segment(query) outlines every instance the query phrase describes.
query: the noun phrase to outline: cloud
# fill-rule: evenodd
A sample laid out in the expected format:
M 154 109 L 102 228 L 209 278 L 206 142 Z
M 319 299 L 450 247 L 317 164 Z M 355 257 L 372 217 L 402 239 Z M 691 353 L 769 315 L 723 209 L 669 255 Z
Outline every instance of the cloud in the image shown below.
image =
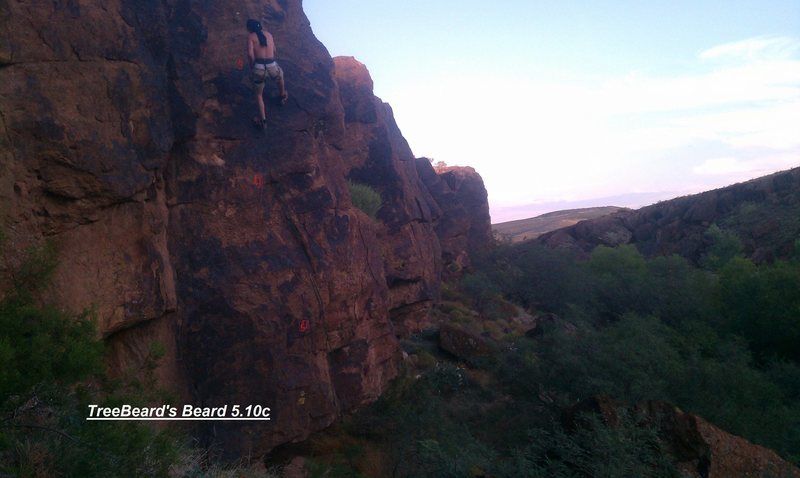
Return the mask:
M 693 168 L 693 173 L 700 175 L 709 175 L 713 176 L 720 175 L 728 175 L 734 173 L 748 172 L 750 168 L 747 164 L 733 157 L 723 157 L 719 158 L 708 159 L 698 166 Z
M 795 38 L 780 36 L 760 36 L 739 41 L 727 43 L 710 48 L 701 52 L 698 56 L 704 60 L 738 60 L 755 61 L 767 59 L 788 59 L 793 57 L 800 48 L 800 43 Z
M 681 191 L 691 186 L 693 192 L 800 165 L 800 137 L 795 130 L 800 121 L 800 41 L 782 37 L 761 37 L 712 47 L 699 55 L 690 69 L 670 75 L 656 76 L 634 73 L 593 84 L 576 77 L 572 82 L 549 82 L 532 78 L 485 74 L 477 85 L 474 77 L 423 78 L 416 84 L 405 84 L 403 92 L 392 97 L 399 123 L 416 153 L 454 164 L 466 164 L 474 167 L 483 175 L 493 206 L 606 196 L 636 189 Z
M 729 178 L 733 180 L 742 180 L 767 174 L 772 172 L 800 166 L 800 154 L 762 154 L 755 158 L 745 159 L 734 157 L 720 157 L 707 159 L 692 169 L 693 173 L 699 176 L 713 177 L 713 176 Z
M 694 137 L 721 142 L 738 149 L 767 148 L 778 150 L 798 150 L 800 146 L 800 135 L 797 131 L 800 120 L 800 98 L 791 101 L 775 102 L 747 106 L 725 111 L 688 115 L 674 121 L 675 125 L 690 133 Z
M 598 98 L 604 98 L 604 110 L 618 114 L 654 112 L 674 112 L 734 106 L 757 102 L 782 101 L 800 98 L 800 59 L 781 59 L 736 63 L 714 68 L 699 74 L 658 78 L 636 75 L 610 80 L 599 91 Z
M 632 143 L 638 148 L 673 148 L 699 141 L 720 142 L 732 148 L 744 149 L 751 148 L 796 149 L 800 146 L 800 136 L 796 132 L 796 125 L 800 123 L 800 59 L 792 56 L 800 51 L 800 42 L 795 39 L 783 37 L 759 37 L 721 45 L 707 50 L 701 54 L 701 58 L 727 58 L 733 60 L 724 64 L 706 65 L 704 72 L 666 77 L 653 77 L 634 75 L 609 80 L 601 89 L 597 97 L 602 99 L 598 106 L 612 117 L 622 118 L 626 131 L 636 132 Z

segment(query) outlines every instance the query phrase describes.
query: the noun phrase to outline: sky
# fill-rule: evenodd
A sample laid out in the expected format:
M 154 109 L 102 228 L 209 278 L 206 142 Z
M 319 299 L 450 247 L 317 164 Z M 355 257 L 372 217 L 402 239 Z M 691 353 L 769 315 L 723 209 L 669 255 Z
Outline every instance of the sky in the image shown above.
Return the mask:
M 334 56 L 354 56 L 369 68 L 377 96 L 391 105 L 399 126 L 415 155 L 451 165 L 472 166 L 481 174 L 488 191 L 492 223 L 524 218 L 558 209 L 607 205 L 638 207 L 660 200 L 720 187 L 800 165 L 800 0 L 619 0 L 563 1 L 481 0 L 304 0 L 304 9 L 317 36 Z

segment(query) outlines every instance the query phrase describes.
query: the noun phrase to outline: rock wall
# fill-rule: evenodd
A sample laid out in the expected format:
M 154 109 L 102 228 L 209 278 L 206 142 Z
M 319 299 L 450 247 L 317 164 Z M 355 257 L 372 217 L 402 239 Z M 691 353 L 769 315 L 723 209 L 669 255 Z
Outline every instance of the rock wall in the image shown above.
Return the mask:
M 542 235 L 536 240 L 551 246 L 587 253 L 598 245 L 615 246 L 623 244 L 635 244 L 645 255 L 659 255 L 678 254 L 696 262 L 701 260 L 710 243 L 705 234 L 711 224 L 720 223 L 727 229 L 738 234 L 743 243 L 745 253 L 758 262 L 791 255 L 800 232 L 800 168 L 782 172 L 715 190 L 662 202 L 636 210 L 626 210 L 599 218 L 580 222 L 573 226 Z
M 10 0 L 0 3 L 0 211 L 9 257 L 46 238 L 55 240 L 62 254 L 48 298 L 74 311 L 93 306 L 99 321 L 99 332 L 111 346 L 110 366 L 118 371 L 139 366 L 157 341 L 168 351 L 158 372 L 162 383 L 196 406 L 261 404 L 272 408 L 272 422 L 200 423 L 197 434 L 228 457 L 262 452 L 281 443 L 300 440 L 333 422 L 339 414 L 376 398 L 398 371 L 398 336 L 420 327 L 437 296 L 442 267 L 442 241 L 449 256 L 464 255 L 457 246 L 438 239 L 437 226 L 449 216 L 419 176 L 418 165 L 394 121 L 390 108 L 374 97 L 367 68 L 350 58 L 333 59 L 314 37 L 299 0 L 247 0 L 240 3 L 132 0 L 29 2 Z M 257 17 L 274 36 L 290 96 L 287 106 L 268 101 L 269 130 L 260 133 L 250 126 L 256 109 L 246 68 L 245 19 Z M 370 184 L 384 200 L 376 221 L 352 206 L 346 179 Z
M 418 158 L 417 169 L 421 178 L 441 208 L 441 215 L 435 226 L 437 234 L 441 242 L 445 276 L 458 276 L 460 272 L 471 265 L 470 255 L 474 255 L 489 246 L 493 241 L 488 203 L 488 195 L 481 177 L 472 167 L 448 166 L 437 172 L 426 158 Z
M 391 108 L 373 95 L 373 85 L 366 66 L 351 57 L 336 57 L 335 61 L 335 74 L 345 114 L 345 137 L 342 149 L 342 157 L 347 169 L 347 176 L 350 180 L 370 186 L 381 194 L 384 203 L 378 213 L 380 227 L 379 236 L 385 261 L 385 274 L 389 290 L 390 314 L 400 334 L 404 334 L 420 328 L 426 323 L 427 311 L 438 297 L 441 272 L 441 246 L 433 226 L 441 216 L 440 208 L 418 175 L 414 156 L 394 120 Z

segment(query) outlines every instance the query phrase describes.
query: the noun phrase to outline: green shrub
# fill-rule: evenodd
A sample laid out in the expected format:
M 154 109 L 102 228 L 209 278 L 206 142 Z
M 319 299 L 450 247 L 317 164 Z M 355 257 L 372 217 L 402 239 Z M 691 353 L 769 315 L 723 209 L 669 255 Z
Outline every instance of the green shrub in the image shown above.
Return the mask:
M 567 251 L 555 250 L 534 243 L 510 247 L 505 246 L 497 247 L 491 258 L 482 260 L 481 266 L 474 276 L 482 280 L 469 284 L 474 289 L 470 296 L 485 300 L 498 290 L 506 299 L 517 302 L 528 308 L 565 315 L 574 314 L 574 310 L 582 310 L 597 322 L 612 322 L 627 313 L 656 316 L 670 324 L 675 324 L 692 319 L 710 320 L 716 313 L 716 279 L 712 273 L 696 268 L 683 258 L 677 256 L 661 257 L 648 260 L 634 247 L 629 245 L 616 248 L 597 247 L 587 261 L 579 261 Z
M 516 308 L 504 300 L 500 289 L 492 278 L 488 274 L 481 272 L 472 274 L 468 274 L 463 277 L 461 281 L 461 287 L 470 304 L 484 317 L 495 320 L 500 320 L 512 317 L 516 312 Z
M 747 259 L 737 258 L 728 262 L 720 272 L 720 295 L 722 312 L 727 322 L 728 330 L 747 338 L 753 350 L 762 360 L 773 356 L 800 361 L 800 292 L 800 262 L 778 262 L 757 266 Z
M 441 287 L 441 298 L 443 301 L 447 301 L 468 302 L 468 297 L 456 286 L 458 285 L 448 282 L 442 282 Z
M 800 390 L 800 372 L 786 365 L 769 373 L 756 367 L 744 342 L 735 338 L 722 337 L 701 324 L 685 329 L 693 333 L 681 332 L 652 317 L 628 315 L 615 323 L 599 328 L 583 323 L 573 332 L 558 330 L 547 332 L 535 342 L 521 342 L 519 350 L 509 353 L 500 364 L 499 376 L 516 396 L 535 396 L 540 386 L 559 391 L 556 406 L 567 406 L 575 401 L 604 394 L 631 404 L 652 399 L 668 401 L 689 412 L 699 415 L 725 430 L 771 448 L 790 458 L 800 446 L 800 402 L 796 399 Z M 776 376 L 786 377 L 783 382 L 776 380 Z M 525 360 L 532 353 L 535 360 Z
M 436 358 L 430 353 L 426 351 L 422 351 L 417 354 L 417 367 L 420 369 L 425 370 L 435 366 L 436 364 Z
M 68 384 L 85 378 L 102 370 L 103 345 L 94 338 L 94 321 L 86 313 L 76 316 L 65 313 L 51 306 L 37 307 L 27 302 L 12 299 L 0 302 L 0 364 L 0 397 L 26 393 L 33 387 L 42 382 Z
M 25 252 L 24 260 L 10 271 L 13 289 L 10 293 L 16 296 L 18 300 L 29 301 L 32 299 L 32 295 L 46 286 L 50 276 L 55 268 L 57 263 L 57 256 L 58 252 L 55 243 L 50 240 L 41 245 L 29 247 Z
M 376 219 L 382 204 L 382 200 L 380 195 L 375 189 L 368 185 L 349 180 L 348 185 L 353 205 L 364 212 L 371 218 Z
M 580 416 L 574 429 L 568 432 L 558 422 L 550 429 L 535 428 L 529 431 L 527 440 L 514 451 L 513 458 L 500 465 L 497 476 L 511 478 L 521 477 L 562 478 L 585 477 L 624 478 L 635 477 L 670 478 L 679 476 L 653 427 L 639 422 L 623 410 L 619 410 L 617 423 L 613 426 L 606 425 L 599 416 L 592 414 Z
M 76 315 L 67 313 L 51 306 L 39 306 L 34 304 L 33 293 L 45 287 L 56 264 L 56 247 L 49 242 L 42 246 L 29 248 L 23 261 L 11 273 L 13 279 L 13 289 L 3 294 L 4 298 L 0 303 L 0 382 L 0 399 L 14 395 L 26 394 L 35 386 L 41 383 L 51 383 L 66 384 L 75 382 L 101 371 L 103 346 L 94 336 L 95 327 L 93 319 L 88 312 Z
M 717 271 L 734 258 L 743 256 L 744 247 L 741 241 L 736 234 L 726 230 L 722 230 L 718 225 L 712 224 L 705 233 L 705 237 L 711 244 L 701 262 L 703 266 L 711 270 Z
M 34 302 L 34 292 L 44 288 L 55 265 L 55 247 L 48 245 L 28 250 L 25 260 L 11 271 L 14 289 L 3 294 L 0 306 L 0 475 L 27 476 L 71 476 L 94 477 L 117 476 L 166 476 L 182 448 L 173 434 L 134 422 L 86 422 L 87 405 L 92 404 L 109 405 L 127 403 L 134 405 L 143 400 L 141 390 L 134 395 L 127 393 L 124 387 L 113 390 L 103 372 L 103 344 L 96 336 L 93 318 L 88 312 L 74 314 Z

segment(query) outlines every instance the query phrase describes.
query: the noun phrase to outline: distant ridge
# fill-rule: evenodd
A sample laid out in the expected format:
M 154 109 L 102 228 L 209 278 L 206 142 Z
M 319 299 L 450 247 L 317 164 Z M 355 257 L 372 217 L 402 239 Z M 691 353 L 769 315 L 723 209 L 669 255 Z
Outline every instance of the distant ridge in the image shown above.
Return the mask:
M 616 206 L 603 206 L 563 210 L 551 212 L 530 218 L 500 223 L 491 225 L 496 239 L 515 243 L 534 239 L 544 234 L 562 228 L 571 226 L 583 220 L 593 219 L 629 209 Z
M 586 254 L 599 245 L 614 246 L 632 243 L 647 256 L 677 254 L 697 262 L 703 257 L 710 243 L 706 233 L 712 224 L 736 235 L 742 244 L 744 254 L 757 262 L 770 261 L 776 258 L 784 258 L 793 255 L 800 236 L 800 167 L 698 194 L 673 199 L 635 210 L 627 210 L 586 221 L 541 235 L 536 241 L 556 248 L 567 249 Z
M 528 218 L 533 218 L 554 211 L 564 211 L 607 206 L 612 205 L 632 209 L 638 209 L 657 202 L 667 200 L 694 193 L 700 191 L 680 190 L 666 191 L 631 192 L 606 196 L 574 200 L 563 200 L 539 202 L 512 206 L 493 206 L 491 211 L 493 222 L 498 224 Z

